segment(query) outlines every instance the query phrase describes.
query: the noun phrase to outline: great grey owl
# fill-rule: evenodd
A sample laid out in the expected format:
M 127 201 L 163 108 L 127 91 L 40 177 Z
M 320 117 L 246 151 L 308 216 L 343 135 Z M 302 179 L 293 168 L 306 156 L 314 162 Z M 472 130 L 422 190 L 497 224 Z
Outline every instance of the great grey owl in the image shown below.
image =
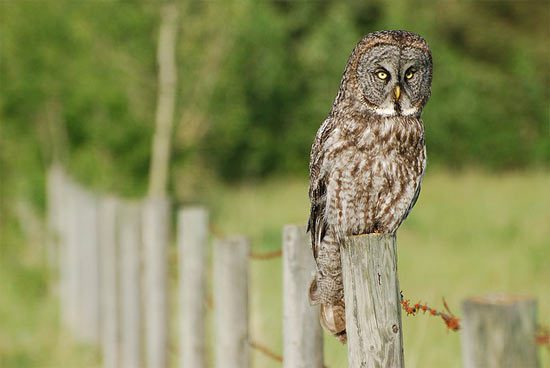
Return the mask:
M 382 31 L 368 34 L 355 47 L 347 63 L 338 92 L 329 115 L 318 130 L 312 147 L 310 159 L 310 183 L 309 194 L 311 206 L 308 228 L 310 232 L 313 252 L 317 267 L 317 274 L 310 287 L 310 299 L 313 304 L 320 304 L 321 324 L 342 341 L 346 341 L 344 295 L 341 270 L 340 246 L 345 236 L 373 233 L 394 233 L 407 216 L 417 200 L 426 164 L 424 129 L 420 115 L 431 93 L 432 57 L 427 42 L 419 35 L 405 31 Z

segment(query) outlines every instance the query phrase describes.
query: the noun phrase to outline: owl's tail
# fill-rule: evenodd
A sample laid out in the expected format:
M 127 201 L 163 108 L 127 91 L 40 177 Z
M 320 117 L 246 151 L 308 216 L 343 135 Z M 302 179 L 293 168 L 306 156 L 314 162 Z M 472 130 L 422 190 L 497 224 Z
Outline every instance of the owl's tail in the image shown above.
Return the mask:
M 324 329 L 328 331 L 338 339 L 342 344 L 347 342 L 346 328 L 345 315 L 345 307 L 340 305 L 321 304 L 320 309 L 320 322 Z
M 341 343 L 346 343 L 347 339 L 346 331 L 345 310 L 344 303 L 335 305 L 327 303 L 320 303 L 319 299 L 320 299 L 317 288 L 317 282 L 315 278 L 311 283 L 309 291 L 310 304 L 315 305 L 320 304 L 320 315 L 319 317 L 321 326 L 327 331 L 337 338 Z

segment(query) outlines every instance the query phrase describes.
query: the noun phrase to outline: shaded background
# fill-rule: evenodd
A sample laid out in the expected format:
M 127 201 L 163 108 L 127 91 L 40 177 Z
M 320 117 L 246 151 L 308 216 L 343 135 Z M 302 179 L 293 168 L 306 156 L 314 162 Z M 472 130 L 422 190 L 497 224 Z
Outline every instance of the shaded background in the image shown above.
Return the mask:
M 450 2 L 371 1 L 351 3 L 335 1 L 279 2 L 227 1 L 181 3 L 177 47 L 178 86 L 168 192 L 176 203 L 204 203 L 213 210 L 213 220 L 222 230 L 247 233 L 261 249 L 279 248 L 281 224 L 307 221 L 307 169 L 311 140 L 330 108 L 350 51 L 363 34 L 380 29 L 408 29 L 424 36 L 432 48 L 435 67 L 432 97 L 424 111 L 429 167 L 423 193 L 404 229 L 400 244 L 411 246 L 400 257 L 402 278 L 414 273 L 407 288 L 438 301 L 442 294 L 456 296 L 452 301 L 458 310 L 460 298 L 481 290 L 524 291 L 540 297 L 541 308 L 548 313 L 548 296 L 542 293 L 549 280 L 550 154 L 549 111 L 550 8 L 547 2 Z M 77 366 L 97 365 L 97 354 L 81 347 L 59 348 L 71 339 L 56 329 L 55 301 L 48 290 L 49 271 L 43 265 L 43 254 L 27 247 L 33 238 L 21 225 L 20 202 L 42 220 L 46 204 L 44 192 L 45 170 L 57 156 L 73 177 L 88 187 L 129 197 L 143 196 L 147 188 L 157 90 L 156 42 L 159 25 L 159 4 L 148 2 L 5 1 L 0 2 L 0 204 L 1 264 L 0 279 L 8 289 L 0 299 L 0 323 L 12 326 L 0 331 L 0 366 L 56 366 L 68 358 Z M 414 321 L 409 330 L 423 331 L 423 344 L 406 335 L 406 356 L 411 366 L 432 366 L 459 361 L 456 339 L 432 358 L 423 350 L 442 337 L 419 327 L 427 321 Z M 277 327 L 280 316 L 268 310 L 263 313 L 276 322 L 258 322 L 259 331 Z M 19 323 L 11 317 L 21 308 L 38 317 Z M 328 345 L 328 355 L 343 356 L 338 345 Z M 52 350 L 47 338 L 55 335 L 56 347 Z M 414 258 L 420 248 L 432 253 Z M 450 291 L 455 283 L 464 287 Z

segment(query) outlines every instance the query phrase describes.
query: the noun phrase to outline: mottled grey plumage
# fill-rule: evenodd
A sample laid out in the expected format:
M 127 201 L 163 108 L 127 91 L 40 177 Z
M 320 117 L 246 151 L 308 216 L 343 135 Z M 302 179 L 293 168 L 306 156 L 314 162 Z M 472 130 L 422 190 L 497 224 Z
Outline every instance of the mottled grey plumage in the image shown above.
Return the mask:
M 345 325 L 343 289 L 340 259 L 340 245 L 344 236 L 372 233 L 394 233 L 407 216 L 414 205 L 418 196 L 426 162 L 423 125 L 420 114 L 430 95 L 432 72 L 432 60 L 428 45 L 419 35 L 404 31 L 382 31 L 368 34 L 357 44 L 348 61 L 338 93 L 328 116 L 319 129 L 312 147 L 310 162 L 310 185 L 309 194 L 311 205 L 309 223 L 313 252 L 317 265 L 317 275 L 310 288 L 310 297 L 313 303 L 321 305 L 321 324 L 345 342 Z

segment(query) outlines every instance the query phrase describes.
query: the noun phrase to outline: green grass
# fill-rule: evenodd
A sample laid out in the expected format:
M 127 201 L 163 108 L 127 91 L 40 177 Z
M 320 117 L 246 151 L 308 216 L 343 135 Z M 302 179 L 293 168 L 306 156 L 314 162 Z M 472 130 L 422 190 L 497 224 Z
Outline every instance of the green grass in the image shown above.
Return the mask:
M 445 297 L 454 313 L 460 315 L 461 301 L 468 296 L 496 292 L 531 295 L 538 299 L 540 324 L 550 325 L 550 176 L 546 173 L 520 173 L 504 175 L 429 173 L 425 179 L 422 193 L 414 210 L 398 232 L 399 258 L 399 274 L 402 291 L 414 301 L 422 300 L 437 308 L 442 308 L 441 298 Z M 281 245 L 281 226 L 286 223 L 305 224 L 308 215 L 307 182 L 294 180 L 280 180 L 261 185 L 244 185 L 219 192 L 211 201 L 214 223 L 225 233 L 241 233 L 249 235 L 256 250 L 278 249 Z M 407 367 L 461 367 L 460 334 L 447 331 L 441 321 L 428 316 L 403 317 L 405 356 Z M 281 260 L 251 262 L 252 313 L 252 337 L 281 353 Z M 325 357 L 329 367 L 341 367 L 346 365 L 346 349 L 327 335 Z M 253 356 L 256 367 L 278 367 L 273 363 L 256 352 Z M 540 356 L 544 363 L 550 363 L 548 351 L 541 351 Z
M 58 319 L 58 302 L 54 283 L 47 283 L 51 278 L 48 270 L 45 266 L 43 249 L 40 244 L 29 244 L 19 248 L 5 242 L 3 237 L 0 252 L 0 368 L 24 368 L 99 367 L 99 359 L 96 351 L 90 347 L 76 344 L 66 332 L 61 329 Z
M 458 175 L 437 172 L 427 174 L 419 202 L 398 233 L 399 255 L 399 274 L 402 291 L 414 301 L 423 300 L 437 308 L 441 308 L 441 298 L 445 297 L 454 312 L 460 316 L 460 303 L 465 297 L 492 292 L 500 292 L 535 296 L 539 304 L 539 322 L 550 326 L 550 193 L 550 175 L 546 173 L 520 173 L 500 175 L 469 173 Z M 59 327 L 55 291 L 48 288 L 48 271 L 44 268 L 40 248 L 34 246 L 6 247 L 0 254 L 0 367 L 98 367 L 99 358 L 95 350 L 75 344 Z M 295 179 L 280 179 L 265 183 L 218 187 L 205 199 L 212 211 L 212 221 L 218 233 L 225 234 L 241 233 L 249 236 L 255 251 L 268 251 L 281 248 L 281 227 L 287 223 L 305 224 L 308 215 L 307 182 Z M 281 259 L 267 261 L 251 260 L 251 335 L 253 339 L 271 348 L 278 353 L 282 353 L 282 290 Z M 460 334 L 447 331 L 440 320 L 427 316 L 420 315 L 415 317 L 403 317 L 406 367 L 461 367 L 460 348 Z M 346 348 L 330 337 L 325 336 L 325 359 L 330 368 L 346 366 Z M 254 367 L 281 367 L 254 350 L 252 356 Z M 550 366 L 550 353 L 541 349 L 540 356 L 544 366 Z M 176 352 L 171 348 L 171 361 L 176 362 Z M 177 346 L 176 336 L 172 334 L 172 347 Z M 176 270 L 172 261 L 170 269 L 175 278 Z M 175 306 L 177 298 L 172 294 L 171 305 Z M 171 326 L 176 329 L 176 316 Z M 214 351 L 209 340 L 209 352 Z

